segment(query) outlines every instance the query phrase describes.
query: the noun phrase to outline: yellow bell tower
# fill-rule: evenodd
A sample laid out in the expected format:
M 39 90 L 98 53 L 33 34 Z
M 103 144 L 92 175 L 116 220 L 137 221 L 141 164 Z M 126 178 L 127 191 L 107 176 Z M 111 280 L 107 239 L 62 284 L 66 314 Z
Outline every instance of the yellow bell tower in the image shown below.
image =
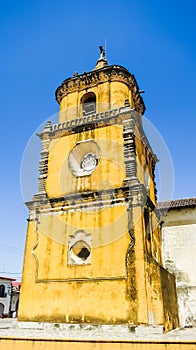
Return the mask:
M 153 153 L 142 126 L 142 118 L 145 108 L 134 76 L 124 67 L 117 65 L 108 65 L 103 47 L 100 47 L 100 57 L 94 70 L 67 79 L 56 89 L 56 98 L 60 106 L 59 120 L 58 124 L 47 123 L 40 135 L 42 146 L 40 165 L 39 191 L 27 205 L 29 209 L 28 227 L 19 311 L 19 321 L 40 321 L 109 324 L 127 323 L 135 325 L 164 325 L 166 331 L 178 326 L 178 320 L 174 277 L 162 267 L 160 218 L 156 208 L 156 191 L 154 179 L 154 170 L 157 159 Z

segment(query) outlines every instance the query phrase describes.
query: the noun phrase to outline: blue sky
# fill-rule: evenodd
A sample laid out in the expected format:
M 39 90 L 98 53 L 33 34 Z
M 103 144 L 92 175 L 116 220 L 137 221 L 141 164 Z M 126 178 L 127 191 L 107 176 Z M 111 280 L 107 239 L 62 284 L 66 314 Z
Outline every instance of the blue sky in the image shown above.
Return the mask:
M 168 147 L 173 160 L 175 175 L 175 187 L 173 198 L 196 197 L 195 173 L 196 169 L 195 155 L 196 105 L 195 101 L 196 87 L 196 40 L 195 17 L 196 3 L 192 0 L 180 2 L 175 0 L 155 1 L 156 0 L 86 1 L 41 0 L 21 1 L 2 1 L 0 5 L 0 35 L 1 111 L 1 192 L 2 196 L 1 211 L 0 275 L 4 272 L 19 278 L 21 269 L 26 231 L 26 219 L 28 215 L 22 199 L 20 187 L 20 169 L 23 153 L 30 136 L 42 122 L 58 111 L 58 105 L 54 97 L 55 90 L 64 79 L 72 75 L 76 70 L 80 73 L 91 70 L 94 66 L 99 55 L 98 47 L 107 37 L 107 57 L 110 64 L 120 64 L 129 69 L 135 76 L 141 89 L 145 90 L 144 99 L 147 109 L 145 115 L 160 132 Z

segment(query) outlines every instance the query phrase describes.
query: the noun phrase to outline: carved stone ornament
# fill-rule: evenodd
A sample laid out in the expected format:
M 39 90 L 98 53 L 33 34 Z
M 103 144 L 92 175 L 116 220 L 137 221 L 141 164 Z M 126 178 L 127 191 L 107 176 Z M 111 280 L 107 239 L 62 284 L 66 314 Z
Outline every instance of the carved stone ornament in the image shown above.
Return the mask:
M 82 231 L 76 231 L 75 235 L 70 235 L 69 239 L 68 254 L 68 265 L 84 265 L 89 264 L 91 263 L 91 259 L 92 239 L 91 234 L 87 234 L 85 231 L 81 230 Z
M 69 167 L 74 176 L 79 177 L 90 175 L 95 169 L 97 167 L 100 157 L 100 150 L 96 142 L 87 140 L 88 141 L 79 142 L 73 149 L 70 153 L 68 159 Z
M 138 85 L 134 76 L 125 68 L 121 66 L 115 65 L 107 66 L 107 65 L 99 69 L 94 70 L 90 72 L 86 72 L 80 75 L 64 80 L 62 84 L 57 88 L 56 93 L 56 99 L 58 103 L 61 103 L 62 98 L 68 94 L 72 92 L 78 92 L 98 85 L 104 82 L 113 81 L 119 81 L 124 83 L 131 89 L 135 107 L 136 111 L 144 115 L 145 110 L 145 106 L 142 98 L 139 91 Z
M 97 165 L 98 162 L 95 154 L 91 153 L 87 153 L 84 157 L 81 163 L 81 168 L 85 171 L 89 172 L 90 170 L 90 172 L 94 170 Z

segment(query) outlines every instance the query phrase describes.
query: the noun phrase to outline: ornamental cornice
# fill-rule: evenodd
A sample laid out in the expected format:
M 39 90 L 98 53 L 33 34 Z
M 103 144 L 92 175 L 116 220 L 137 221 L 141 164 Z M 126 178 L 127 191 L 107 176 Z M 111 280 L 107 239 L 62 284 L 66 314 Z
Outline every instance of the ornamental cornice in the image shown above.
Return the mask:
M 31 213 L 35 213 L 38 208 L 40 213 L 45 214 L 53 212 L 55 213 L 69 211 L 73 211 L 90 210 L 99 209 L 102 207 L 114 206 L 118 206 L 125 205 L 126 201 L 126 188 L 121 187 L 119 188 L 102 190 L 98 191 L 91 191 L 83 192 L 82 195 L 79 193 L 74 193 L 66 195 L 62 197 L 52 198 L 48 198 L 47 195 L 43 196 L 39 194 L 33 197 L 31 201 L 25 203 Z
M 139 116 L 135 109 L 128 107 L 130 106 L 124 106 L 126 107 L 117 108 L 83 117 L 78 118 L 55 124 L 51 124 L 50 120 L 46 124 L 42 132 L 37 135 L 42 139 L 46 139 L 51 137 L 56 138 L 65 135 L 79 132 L 82 130 L 86 130 L 99 127 L 104 126 L 111 124 L 121 124 L 124 119 L 130 118 L 135 115 L 135 121 L 138 122 L 141 116 Z
M 124 125 L 124 134 L 129 133 L 129 132 L 134 133 L 134 126 L 137 125 L 142 141 L 150 151 L 155 164 L 156 164 L 158 160 L 152 149 L 144 131 L 142 126 L 141 115 L 134 109 L 128 106 L 124 106 L 124 107 L 113 109 L 84 117 L 78 118 L 71 120 L 55 124 L 51 124 L 50 120 L 46 123 L 45 127 L 41 133 L 37 134 L 42 140 L 47 140 L 87 130 L 106 126 L 115 124 Z
M 85 210 L 89 211 L 106 207 L 121 206 L 127 205 L 127 209 L 133 206 L 140 206 L 146 203 L 145 189 L 143 184 L 139 183 L 136 185 L 132 185 L 128 182 L 123 184 L 123 186 L 118 188 L 111 188 L 103 190 L 97 191 L 91 191 L 83 192 L 82 195 L 79 193 L 74 193 L 66 195 L 61 197 L 53 198 L 48 198 L 47 195 L 43 196 L 38 194 L 30 201 L 25 203 L 28 208 L 30 212 L 30 219 L 34 219 L 38 210 L 40 214 L 48 215 L 52 213 L 56 214 L 61 213 L 68 211 L 78 211 Z
M 127 85 L 132 92 L 133 100 L 134 100 L 135 108 L 139 113 L 144 114 L 145 110 L 145 106 L 142 98 L 139 91 L 138 85 L 134 76 L 128 70 L 121 66 L 114 65 L 110 66 L 106 66 L 98 70 L 96 70 L 69 78 L 63 81 L 63 82 L 57 89 L 55 94 L 57 102 L 60 103 L 63 97 L 64 97 L 70 93 L 75 92 L 79 92 L 96 86 L 105 82 L 109 82 L 116 81 L 121 82 Z

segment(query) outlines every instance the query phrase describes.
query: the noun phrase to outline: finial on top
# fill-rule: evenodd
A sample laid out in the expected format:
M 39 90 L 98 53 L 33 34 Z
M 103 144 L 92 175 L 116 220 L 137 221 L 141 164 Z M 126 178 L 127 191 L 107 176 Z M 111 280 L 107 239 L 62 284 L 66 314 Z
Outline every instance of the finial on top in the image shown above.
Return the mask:
M 100 52 L 100 58 L 105 58 L 105 48 L 103 46 L 99 46 Z
M 94 67 L 95 71 L 97 69 L 99 69 L 107 65 L 108 63 L 106 58 L 105 57 L 105 50 L 104 46 L 99 46 L 100 52 L 100 56 L 98 60 L 95 69 Z

